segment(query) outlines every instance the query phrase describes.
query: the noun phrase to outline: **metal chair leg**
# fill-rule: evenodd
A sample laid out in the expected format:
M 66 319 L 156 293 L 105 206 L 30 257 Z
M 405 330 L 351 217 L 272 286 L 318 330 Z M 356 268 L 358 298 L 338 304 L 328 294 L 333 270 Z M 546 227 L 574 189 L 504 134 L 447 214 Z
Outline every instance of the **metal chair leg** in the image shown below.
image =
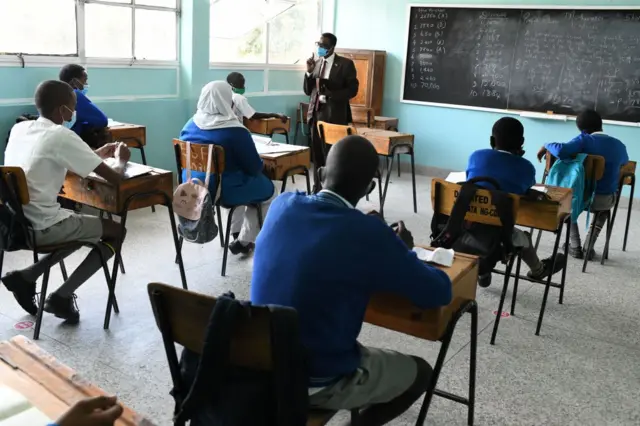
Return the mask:
M 623 245 L 623 251 L 626 251 L 628 235 L 629 231 L 630 221 L 632 210 L 635 186 L 635 174 L 631 178 L 631 185 L 629 202 L 625 230 Z
M 306 180 L 307 195 L 311 193 L 310 174 L 309 171 L 305 166 L 304 173 Z
M 144 146 L 140 144 L 139 143 L 140 154 L 141 152 L 142 163 L 143 165 L 147 165 L 146 155 L 145 153 Z M 155 206 L 152 206 L 151 208 L 153 213 L 155 213 Z M 121 272 L 124 273 L 124 271 Z
M 561 285 L 559 293 L 559 299 L 558 303 L 563 304 L 564 293 L 566 280 L 567 269 L 566 264 L 562 271 L 561 281 Z M 565 247 L 569 247 L 570 242 L 571 228 L 571 217 L 569 216 L 566 220 L 566 225 L 567 229 L 565 239 Z
M 183 246 L 184 239 L 181 235 L 179 238 L 178 244 L 180 252 L 181 251 Z M 176 254 L 174 261 L 175 264 L 178 264 L 178 255 Z
M 33 340 L 38 340 L 39 339 L 44 309 L 44 305 L 46 300 L 48 285 L 49 278 L 50 274 L 50 267 L 48 267 L 44 273 L 43 278 L 39 300 L 38 309 L 34 331 Z
M 0 250 L 0 277 L 2 277 L 3 266 L 4 258 L 5 251 L 4 250 Z
M 224 247 L 224 242 L 225 242 L 223 233 L 224 227 L 222 221 L 221 208 L 219 203 L 217 203 L 216 206 L 216 211 L 218 222 L 219 233 L 220 245 L 223 249 Z
M 514 280 L 514 286 L 512 294 L 512 298 L 510 314 L 512 316 L 516 315 L 515 314 L 515 306 L 517 297 L 519 280 L 521 268 L 522 258 L 518 255 L 516 266 L 516 272 Z
M 401 159 L 400 154 L 397 154 L 397 171 L 398 177 L 401 177 Z
M 120 270 L 122 274 L 125 274 L 126 273 L 125 269 L 121 255 L 121 250 L 117 252 L 116 255 L 118 257 L 119 265 Z M 113 216 L 111 213 L 107 213 L 107 216 L 109 220 L 114 221 Z M 145 164 L 147 163 L 142 163 Z
M 495 345 L 495 341 L 504 304 L 508 287 L 509 280 L 515 259 L 515 256 L 512 256 L 508 263 L 507 267 L 505 271 L 504 282 L 500 300 L 496 314 L 496 318 L 494 324 L 492 335 L 490 341 L 491 345 Z
M 65 282 L 68 280 L 68 275 L 64 261 L 65 260 L 61 260 L 59 263 L 64 283 Z
M 221 275 L 223 278 L 226 274 L 226 270 L 230 238 L 232 218 L 234 212 L 237 207 L 232 207 L 229 211 L 225 236 L 225 242 L 223 252 L 223 259 Z
M 416 184 L 415 163 L 414 151 L 412 147 L 410 154 L 411 169 L 412 181 L 413 195 L 414 213 L 417 213 L 417 201 Z
M 536 336 L 539 336 L 542 324 L 547 302 L 549 291 L 551 287 L 551 283 L 553 275 L 554 274 L 550 274 L 547 278 L 542 302 L 538 320 L 536 330 Z M 552 256 L 552 259 L 554 259 L 554 263 L 551 269 L 554 270 L 555 268 L 555 260 L 558 252 L 561 239 L 563 226 L 561 225 L 558 230 L 557 233 Z M 565 264 L 564 268 L 566 268 L 566 257 L 565 260 Z
M 612 230 L 612 225 L 611 218 L 612 220 L 611 212 L 607 210 L 606 215 L 607 215 L 605 233 L 605 246 L 601 258 L 601 265 L 604 266 L 605 262 L 608 258 L 609 247 Z
M 585 273 L 589 259 L 589 255 L 594 246 L 595 242 L 595 227 L 600 215 L 605 212 L 598 212 L 594 214 L 593 221 L 590 226 L 589 234 L 589 238 L 587 242 L 586 250 L 584 254 L 584 258 L 582 272 Z
M 385 182 L 384 188 L 382 192 L 382 197 L 380 201 L 380 213 L 384 218 L 384 206 L 386 199 L 388 187 L 393 166 L 394 158 L 393 156 L 389 157 L 385 157 L 389 160 L 387 169 L 386 173 Z
M 477 353 L 478 325 L 478 307 L 477 302 L 474 301 L 472 307 L 469 312 L 471 313 L 470 348 L 470 362 L 469 393 L 468 400 L 469 398 L 468 413 L 468 426 L 473 426 L 474 422 L 475 406 L 476 371 Z

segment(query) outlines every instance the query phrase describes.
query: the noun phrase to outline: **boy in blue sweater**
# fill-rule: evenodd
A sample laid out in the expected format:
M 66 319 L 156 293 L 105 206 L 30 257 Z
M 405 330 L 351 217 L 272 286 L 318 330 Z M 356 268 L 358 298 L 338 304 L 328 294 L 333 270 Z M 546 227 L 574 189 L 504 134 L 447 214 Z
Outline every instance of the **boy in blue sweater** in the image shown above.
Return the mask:
M 404 296 L 421 308 L 436 308 L 450 303 L 452 296 L 451 282 L 445 272 L 421 262 L 393 230 L 377 217 L 361 213 L 354 205 L 370 191 L 378 165 L 377 153 L 369 141 L 359 136 L 349 136 L 332 147 L 328 155 L 325 168 L 319 170 L 323 188 L 318 194 L 284 193 L 273 202 L 257 241 L 251 289 L 251 301 L 256 304 L 276 304 L 295 308 L 299 315 L 301 339 L 310 356 L 309 368 L 310 404 L 315 407 L 334 410 L 370 407 L 362 411 L 362 425 L 379 425 L 387 423 L 408 409 L 428 387 L 431 368 L 424 360 L 392 351 L 363 347 L 357 342 L 370 296 L 375 293 L 388 292 Z
M 615 204 L 621 169 L 629 160 L 625 145 L 619 140 L 603 133 L 603 125 L 601 116 L 595 110 L 586 110 L 577 117 L 576 124 L 581 133 L 568 143 L 548 143 L 543 146 L 538 153 L 539 162 L 548 153 L 561 160 L 570 158 L 579 153 L 602 156 L 605 160 L 605 168 L 603 178 L 597 182 L 594 199 L 591 206 L 591 212 L 598 212 L 609 211 Z M 587 248 L 583 248 L 577 223 L 572 223 L 569 253 L 574 258 L 583 259 Z M 588 244 L 592 232 L 594 244 L 606 222 L 606 215 L 599 215 L 592 225 L 584 243 Z M 596 256 L 592 246 L 588 254 L 590 261 Z
M 518 195 L 525 195 L 536 182 L 535 169 L 532 163 L 523 157 L 524 129 L 519 120 L 511 117 L 505 117 L 498 120 L 493 126 L 490 141 L 491 149 L 476 150 L 469 158 L 467 170 L 467 180 L 479 177 L 492 178 L 500 185 L 499 190 Z M 530 269 L 528 277 L 532 279 L 541 280 L 560 271 L 567 261 L 563 255 L 558 254 L 555 260 L 551 258 L 540 260 L 532 244 L 530 234 L 514 227 L 513 245 L 522 248 L 522 259 Z M 487 288 L 491 282 L 491 273 L 479 277 L 479 285 Z M 481 182 L 479 186 L 485 186 Z
M 76 121 L 71 129 L 93 148 L 98 148 L 107 142 L 106 128 L 108 124 L 108 118 L 97 106 L 90 101 L 87 95 L 89 89 L 88 80 L 88 75 L 84 67 L 77 64 L 69 64 L 62 68 L 59 75 L 59 79 L 70 85 L 74 90 L 76 94 L 77 104 L 76 110 L 77 112 Z

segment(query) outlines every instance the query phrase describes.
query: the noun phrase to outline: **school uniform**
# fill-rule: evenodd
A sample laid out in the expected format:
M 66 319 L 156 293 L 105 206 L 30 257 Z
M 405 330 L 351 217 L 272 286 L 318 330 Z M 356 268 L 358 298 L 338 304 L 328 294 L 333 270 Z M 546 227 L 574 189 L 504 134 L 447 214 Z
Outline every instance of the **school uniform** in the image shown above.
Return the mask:
M 108 124 L 108 118 L 96 105 L 92 103 L 86 95 L 80 90 L 76 89 L 75 92 L 77 101 L 76 108 L 76 122 L 72 128 L 75 133 L 82 136 L 86 131 L 99 130 L 106 128 Z
M 239 122 L 243 123 L 244 118 L 250 119 L 256 114 L 256 110 L 252 108 L 252 107 L 245 96 L 237 93 L 233 93 L 232 98 L 233 104 L 233 110 Z
M 372 294 L 380 292 L 391 292 L 405 297 L 421 308 L 434 308 L 448 304 L 452 296 L 451 282 L 445 273 L 420 261 L 385 223 L 376 217 L 363 214 L 342 197 L 330 191 L 323 190 L 316 195 L 285 193 L 275 199 L 256 243 L 250 300 L 255 304 L 273 304 L 291 307 L 297 310 L 300 324 L 301 341 L 309 353 L 309 370 L 310 402 L 312 406 L 330 409 L 350 409 L 373 403 L 388 402 L 406 391 L 414 381 L 417 373 L 417 365 L 411 357 L 395 352 L 363 347 L 357 343 L 367 305 Z

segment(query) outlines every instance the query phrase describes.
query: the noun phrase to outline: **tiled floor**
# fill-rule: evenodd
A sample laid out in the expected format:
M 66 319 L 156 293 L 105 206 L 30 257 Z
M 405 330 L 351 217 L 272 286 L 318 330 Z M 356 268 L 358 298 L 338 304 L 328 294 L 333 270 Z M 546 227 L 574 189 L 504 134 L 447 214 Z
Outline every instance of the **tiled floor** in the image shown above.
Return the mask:
M 581 274 L 579 261 L 570 260 L 564 305 L 557 305 L 557 290 L 553 290 L 540 337 L 533 335 L 543 289 L 540 285 L 521 283 L 515 317 L 502 320 L 496 347 L 488 344 L 499 295 L 498 276 L 493 287 L 479 290 L 479 332 L 476 425 L 640 425 L 640 292 L 638 287 L 640 242 L 636 237 L 640 231 L 640 213 L 634 212 L 628 251 L 621 252 L 623 221 L 619 221 L 613 234 L 610 260 L 605 267 L 591 263 L 587 274 Z M 82 320 L 78 326 L 69 327 L 46 315 L 39 344 L 93 382 L 118 396 L 127 404 L 155 420 L 158 425 L 170 425 L 173 403 L 169 394 L 170 380 L 160 336 L 155 327 L 146 291 L 148 282 L 180 283 L 178 269 L 173 263 L 174 254 L 166 210 L 161 208 L 153 215 L 149 209 L 132 213 L 128 222 L 129 235 L 123 253 L 127 273 L 118 277 L 118 297 L 121 313 L 113 318 L 109 332 L 102 329 L 106 298 L 106 284 L 98 275 L 79 290 L 79 298 Z M 184 255 L 190 289 L 213 295 L 232 289 L 239 298 L 248 297 L 252 263 L 251 258 L 230 258 L 227 278 L 220 277 L 222 252 L 217 241 L 204 246 L 185 245 Z M 428 243 L 431 214 L 428 177 L 418 177 L 419 214 L 412 214 L 410 177 L 404 173 L 402 178 L 392 177 L 386 208 L 387 220 L 404 219 L 417 243 Z M 464 318 L 458 326 L 440 382 L 440 388 L 465 394 L 468 380 L 469 318 Z M 363 344 L 385 347 L 419 355 L 434 363 L 440 345 L 370 326 L 364 326 L 361 337 Z M 21 333 L 31 336 L 31 330 L 15 330 L 14 325 L 19 321 L 32 319 L 24 314 L 3 286 L 0 290 L 0 341 Z M 466 425 L 466 412 L 463 406 L 435 397 L 427 421 L 429 425 Z M 6 255 L 4 271 L 19 268 L 31 262 L 28 253 Z M 417 405 L 392 425 L 414 424 L 419 409 Z M 541 253 L 549 255 L 552 239 L 547 235 L 542 242 Z M 359 207 L 366 211 L 377 206 L 375 196 L 371 203 L 363 202 Z M 54 288 L 61 278 L 57 270 L 51 280 Z M 77 255 L 68 262 L 69 267 L 76 265 L 81 258 Z M 345 416 L 338 416 L 331 424 L 340 424 Z

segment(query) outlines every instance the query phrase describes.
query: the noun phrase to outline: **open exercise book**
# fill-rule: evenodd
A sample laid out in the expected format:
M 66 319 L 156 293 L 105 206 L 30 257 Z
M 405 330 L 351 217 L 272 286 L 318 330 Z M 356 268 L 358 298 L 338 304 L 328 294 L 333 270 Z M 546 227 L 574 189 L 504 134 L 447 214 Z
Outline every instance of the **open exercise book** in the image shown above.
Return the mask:
M 278 143 L 273 141 L 271 138 L 263 136 L 256 135 L 252 135 L 253 140 L 255 144 L 257 150 L 259 154 L 270 154 L 281 153 L 294 152 L 306 149 L 306 147 L 294 145 Z
M 45 425 L 52 421 L 46 415 L 36 408 L 20 393 L 10 388 L 4 386 L 0 386 L 0 426 L 23 426 L 32 425 L 36 426 Z
M 128 179 L 148 174 L 153 170 L 150 167 L 140 164 L 128 162 L 126 166 L 125 173 L 125 179 Z M 111 167 L 115 167 L 117 164 L 117 160 L 114 158 L 110 158 L 103 161 Z M 94 173 L 92 173 L 89 175 L 93 178 L 104 180 L 103 178 Z

